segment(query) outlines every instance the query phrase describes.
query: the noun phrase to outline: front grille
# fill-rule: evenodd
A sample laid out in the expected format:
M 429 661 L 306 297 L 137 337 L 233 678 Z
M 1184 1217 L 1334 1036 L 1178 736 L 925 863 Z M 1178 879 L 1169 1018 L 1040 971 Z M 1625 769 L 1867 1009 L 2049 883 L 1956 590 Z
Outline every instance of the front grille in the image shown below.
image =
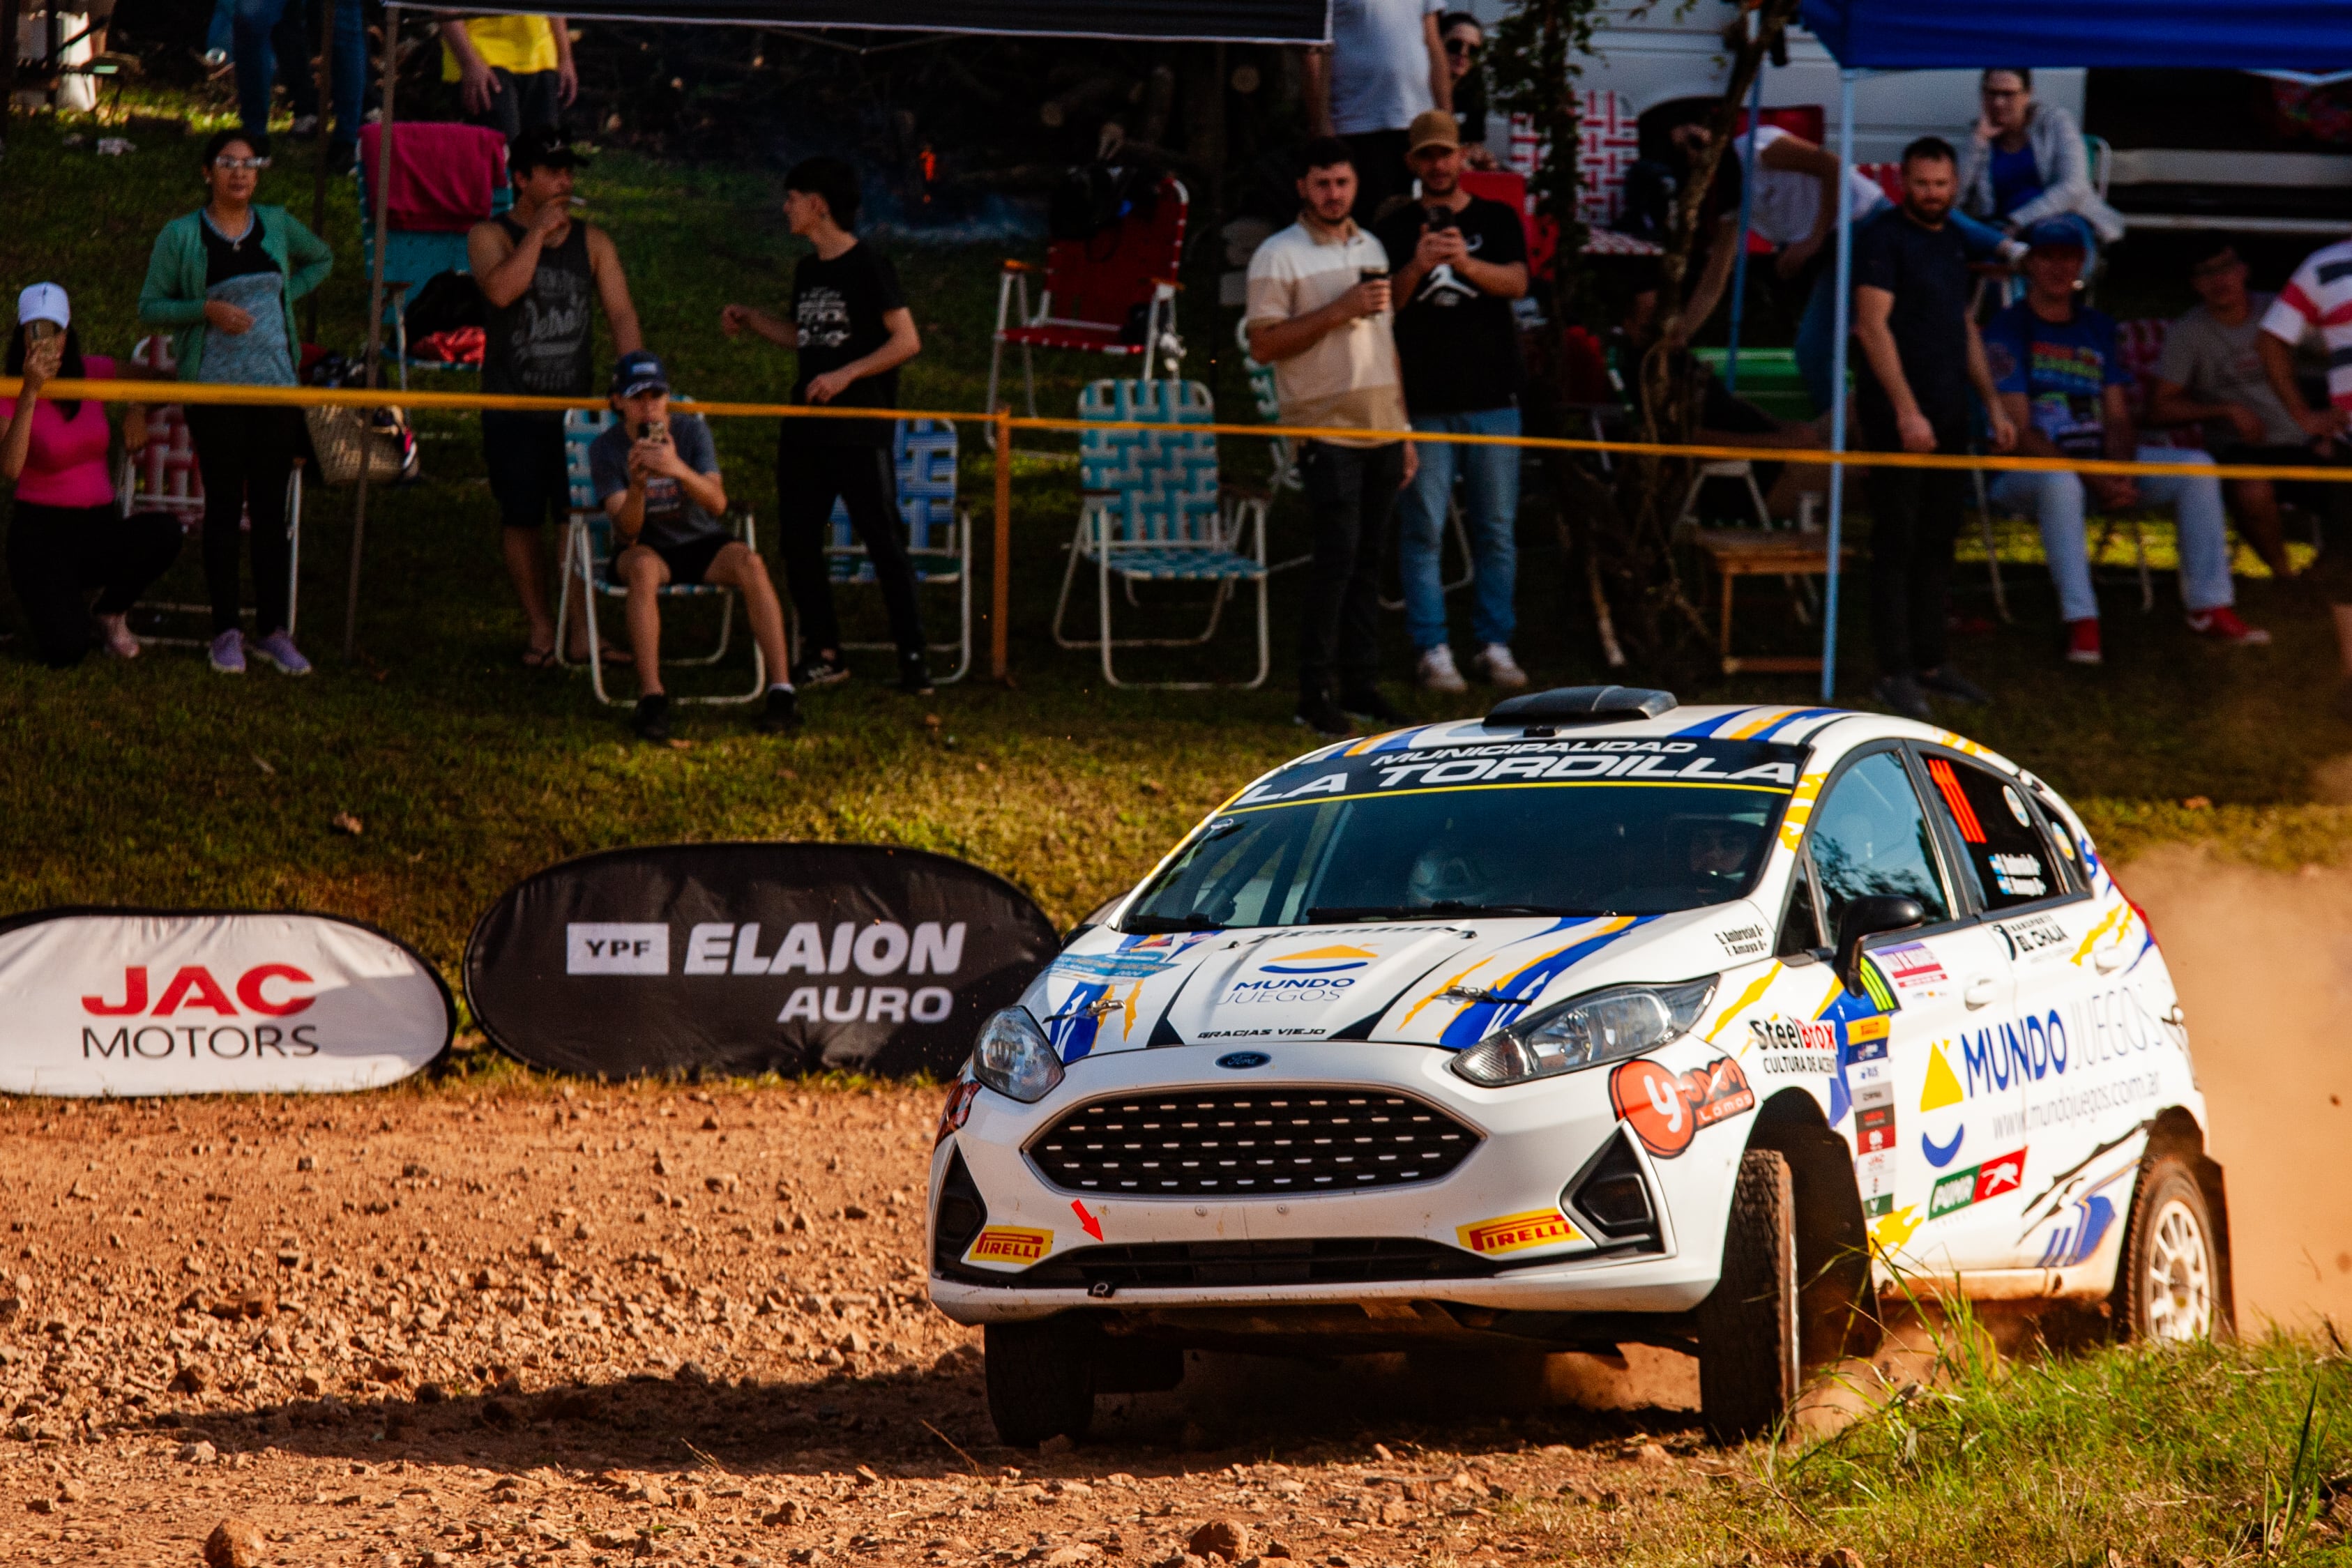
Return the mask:
M 1339 1088 L 1298 1088 L 1250 1091 L 1197 1091 L 1106 1099 L 1077 1107 L 1030 1143 L 1027 1155 L 1046 1180 L 1068 1191 L 1167 1196 L 1230 1195 L 1370 1189 L 1433 1180 L 1455 1169 L 1476 1145 L 1481 1134 L 1433 1106 L 1404 1093 Z
M 1247 1242 L 1157 1243 L 1084 1248 L 1058 1255 L 1017 1275 L 991 1275 L 986 1283 L 1025 1288 L 1243 1287 L 1265 1285 L 1350 1284 L 1488 1277 L 1497 1270 L 1495 1263 L 1446 1246 L 1415 1239 L 1321 1239 Z

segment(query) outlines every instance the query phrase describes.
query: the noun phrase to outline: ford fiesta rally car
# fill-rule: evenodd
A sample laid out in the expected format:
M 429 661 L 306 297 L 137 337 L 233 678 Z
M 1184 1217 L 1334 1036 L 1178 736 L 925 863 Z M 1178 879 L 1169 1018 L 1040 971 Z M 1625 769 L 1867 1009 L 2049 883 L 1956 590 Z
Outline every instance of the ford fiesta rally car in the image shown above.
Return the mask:
M 930 1173 L 930 1293 L 950 1317 L 984 1326 L 990 1410 L 1008 1443 L 1085 1431 L 1096 1393 L 1173 1386 L 1185 1346 L 1331 1354 L 1433 1346 L 1608 1350 L 1640 1342 L 1696 1354 L 1706 1424 L 1727 1442 L 1768 1429 L 1791 1406 L 1806 1367 L 1874 1348 L 1874 1299 L 1907 1275 L 1977 1298 L 2101 1303 L 2131 1335 L 2176 1340 L 2227 1331 L 2231 1315 L 2226 1209 L 2172 982 L 2144 918 L 2107 873 L 2077 817 L 2035 777 L 1962 737 L 1906 720 L 1822 708 L 1681 706 L 1666 693 L 1588 686 L 1511 698 L 1487 716 L 1328 746 L 1264 775 L 1212 814 L 1136 890 L 1096 914 L 1013 1006 L 990 1018 L 943 1113 Z

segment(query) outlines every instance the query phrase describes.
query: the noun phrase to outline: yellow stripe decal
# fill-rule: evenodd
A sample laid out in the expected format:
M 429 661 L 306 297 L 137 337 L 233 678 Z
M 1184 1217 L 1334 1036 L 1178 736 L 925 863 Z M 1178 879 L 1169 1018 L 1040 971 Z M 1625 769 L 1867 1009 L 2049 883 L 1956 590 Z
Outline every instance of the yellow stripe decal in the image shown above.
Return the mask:
M 1704 1038 L 1712 1046 L 1717 1034 L 1739 1014 L 1760 998 L 1781 970 L 1782 965 L 1776 959 L 1766 973 L 1754 981 L 1742 996 L 1720 1015 L 1716 1024 Z

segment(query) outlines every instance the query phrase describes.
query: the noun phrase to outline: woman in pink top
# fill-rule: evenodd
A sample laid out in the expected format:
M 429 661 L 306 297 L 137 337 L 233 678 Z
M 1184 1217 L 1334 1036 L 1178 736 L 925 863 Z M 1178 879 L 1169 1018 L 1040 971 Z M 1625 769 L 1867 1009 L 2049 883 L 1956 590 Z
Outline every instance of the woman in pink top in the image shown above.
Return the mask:
M 136 656 L 140 646 L 126 626 L 126 614 L 142 591 L 170 566 L 181 547 L 181 528 L 171 517 L 152 515 L 120 517 L 108 464 L 110 431 L 105 405 L 90 400 L 45 400 L 40 389 L 55 377 L 112 379 L 111 359 L 82 356 L 64 289 L 46 282 L 24 289 L 5 357 L 5 373 L 24 378 L 13 408 L 0 407 L 0 478 L 15 486 L 5 552 L 12 587 L 30 623 L 37 655 L 53 669 L 76 665 L 89 650 L 94 631 L 104 650 L 124 659 Z M 143 413 L 133 407 L 126 416 L 126 441 L 143 445 Z

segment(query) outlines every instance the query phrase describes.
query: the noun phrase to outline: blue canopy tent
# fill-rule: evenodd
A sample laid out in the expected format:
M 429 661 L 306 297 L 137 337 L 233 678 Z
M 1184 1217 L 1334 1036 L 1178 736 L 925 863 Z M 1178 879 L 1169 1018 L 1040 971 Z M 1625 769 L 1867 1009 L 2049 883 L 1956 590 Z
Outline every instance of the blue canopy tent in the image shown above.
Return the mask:
M 1803 0 L 1801 21 L 1841 65 L 1840 161 L 1852 167 L 1855 82 L 1864 71 L 1993 67 L 2103 67 L 2266 69 L 2352 63 L 2352 0 Z M 1846 451 L 1846 382 L 1849 354 L 1853 235 L 1850 205 L 1840 211 L 1832 450 Z M 1834 688 L 1843 490 L 1842 465 L 1832 471 L 1822 697 L 1828 703 Z

